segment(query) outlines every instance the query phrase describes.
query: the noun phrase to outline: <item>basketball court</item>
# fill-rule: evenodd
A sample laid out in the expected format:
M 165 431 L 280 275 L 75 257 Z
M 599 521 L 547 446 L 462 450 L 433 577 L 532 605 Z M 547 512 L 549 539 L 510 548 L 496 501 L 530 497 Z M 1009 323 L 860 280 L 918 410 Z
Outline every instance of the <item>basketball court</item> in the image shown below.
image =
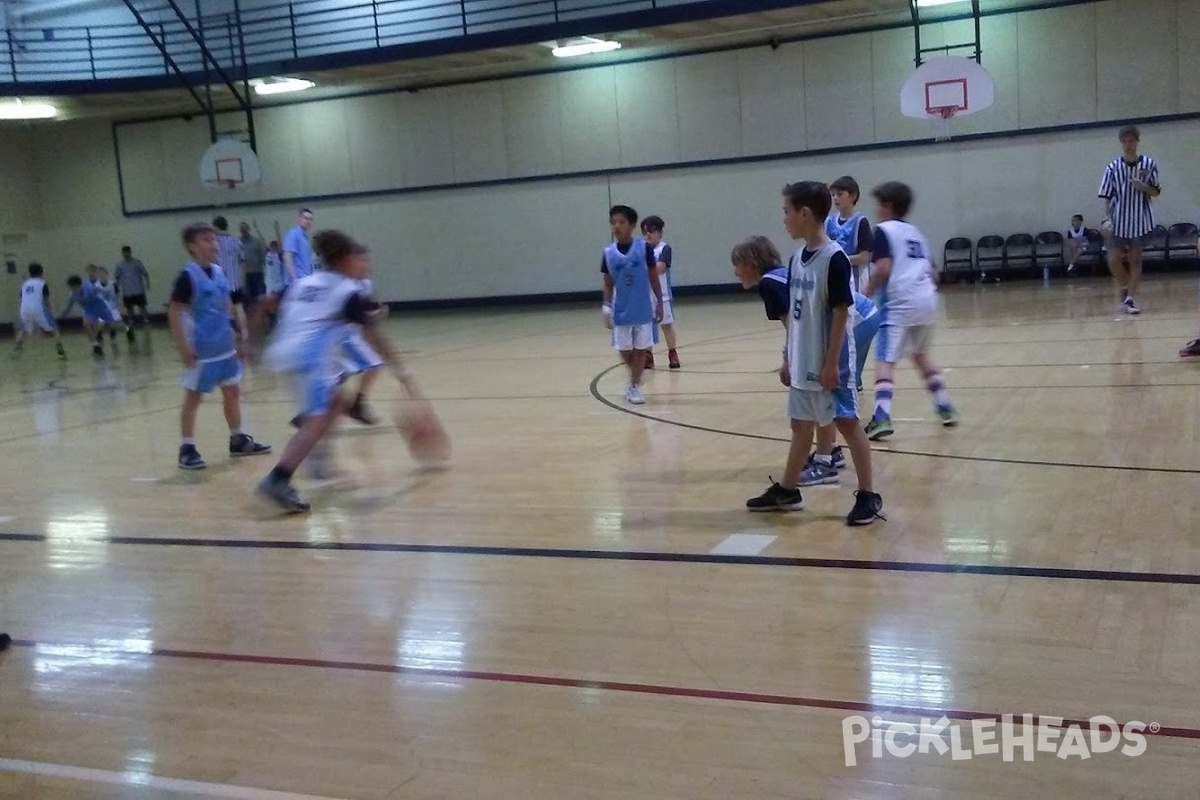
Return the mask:
M 445 472 L 418 471 L 392 428 L 343 428 L 336 451 L 362 487 L 319 494 L 310 517 L 264 518 L 248 499 L 270 458 L 227 462 L 218 404 L 202 407 L 198 444 L 212 466 L 198 475 L 176 470 L 177 363 L 161 329 L 139 353 L 94 364 L 74 337 L 65 366 L 29 354 L 6 370 L 0 440 L 10 470 L 0 540 L 0 606 L 16 642 L 2 658 L 0 797 L 240 797 L 1000 797 L 1024 790 L 1070 796 L 1132 794 L 1149 784 L 1184 796 L 1195 782 L 1194 593 L 1200 557 L 1188 539 L 1194 520 L 1196 366 L 1176 361 L 1175 345 L 1194 325 L 1191 278 L 1155 279 L 1145 295 L 1153 316 L 1117 318 L 1107 282 L 948 289 L 937 348 L 964 420 L 956 431 L 939 427 L 910 368 L 899 372 L 895 437 L 873 449 L 888 521 L 860 530 L 843 525 L 851 486 L 809 488 L 803 513 L 751 516 L 742 507 L 785 458 L 784 395 L 773 372 L 780 336 L 750 298 L 681 302 L 680 319 L 706 322 L 681 351 L 683 371 L 654 373 L 641 408 L 628 407 L 594 307 L 401 316 L 389 324 L 454 437 L 455 465 Z M 961 724 L 1005 714 L 1146 723 L 1145 752 L 1062 759 L 1052 750 L 1013 763 L 999 755 L 871 757 L 870 743 L 856 745 L 856 767 L 846 766 L 842 721 L 852 716 L 915 724 L 944 715 Z M 288 435 L 289 392 L 258 371 L 246 381 L 246 430 L 279 447 Z

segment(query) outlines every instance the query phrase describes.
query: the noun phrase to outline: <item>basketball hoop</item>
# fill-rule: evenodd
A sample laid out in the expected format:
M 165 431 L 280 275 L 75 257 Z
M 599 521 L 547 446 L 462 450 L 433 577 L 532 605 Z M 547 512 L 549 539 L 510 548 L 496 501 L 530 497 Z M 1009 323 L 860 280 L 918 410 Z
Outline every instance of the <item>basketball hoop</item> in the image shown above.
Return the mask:
M 900 94 L 901 113 L 912 118 L 929 120 L 934 141 L 942 143 L 951 139 L 950 121 L 958 116 L 967 116 L 991 107 L 994 102 L 994 82 L 985 68 L 972 59 L 954 56 L 929 59 L 922 64 L 906 79 Z
M 931 128 L 935 142 L 951 141 L 950 120 L 954 118 L 959 110 L 959 106 L 942 106 L 929 108 Z

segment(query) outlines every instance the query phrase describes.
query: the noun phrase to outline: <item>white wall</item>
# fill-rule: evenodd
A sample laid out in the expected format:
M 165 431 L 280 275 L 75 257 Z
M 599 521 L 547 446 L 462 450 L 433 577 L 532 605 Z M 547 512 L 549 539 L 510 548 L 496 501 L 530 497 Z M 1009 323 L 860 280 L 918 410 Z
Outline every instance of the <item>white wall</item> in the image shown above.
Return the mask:
M 1100 207 L 1094 196 L 1104 164 L 1117 154 L 1116 126 L 1034 136 L 785 158 L 755 163 L 693 166 L 459 189 L 453 183 L 762 154 L 929 136 L 928 125 L 899 116 L 896 97 L 912 51 L 908 32 L 898 30 L 804 43 L 773 51 L 764 48 L 427 91 L 356 98 L 272 109 L 260 115 L 260 143 L 267 182 L 256 190 L 263 199 L 451 183 L 435 191 L 318 202 L 318 225 L 344 226 L 375 247 L 380 293 L 389 299 L 426 299 L 586 290 L 598 286 L 595 261 L 608 238 L 606 211 L 612 201 L 664 216 L 679 259 L 678 284 L 729 281 L 728 248 L 746 234 L 766 232 L 783 247 L 778 192 L 786 181 L 854 174 L 865 188 L 891 178 L 910 182 L 918 195 L 914 219 L 935 243 L 951 237 L 1061 228 L 1076 211 L 1095 223 Z M 1031 12 L 990 20 L 985 28 L 985 63 L 997 78 L 997 107 L 962 121 L 958 131 L 1000 130 L 1200 110 L 1198 55 L 1183 46 L 1138 47 L 1121 63 L 1095 42 L 1112 30 L 1136 27 L 1149 12 L 1186 29 L 1200 28 L 1200 0 L 1141 3 L 1126 0 L 1055 11 Z M 20 189 L 0 200 L 0 234 L 28 234 L 30 254 L 57 272 L 115 258 L 121 244 L 132 243 L 155 273 L 157 300 L 180 261 L 178 231 L 185 222 L 214 213 L 181 212 L 126 219 L 120 213 L 109 123 L 92 121 L 51 125 L 3 136 L 0 164 Z M 199 121 L 121 127 L 123 174 L 131 209 L 213 202 L 215 196 L 198 187 L 196 164 L 206 143 L 206 125 Z M 1165 190 L 1156 208 L 1163 223 L 1200 219 L 1200 168 L 1195 121 L 1144 124 L 1143 150 L 1160 160 Z M 290 202 L 228 211 L 231 220 L 289 223 Z M 841 53 L 848 75 L 829 67 Z M 846 62 L 838 42 L 860 56 Z M 1134 93 L 1129 74 L 1149 88 Z

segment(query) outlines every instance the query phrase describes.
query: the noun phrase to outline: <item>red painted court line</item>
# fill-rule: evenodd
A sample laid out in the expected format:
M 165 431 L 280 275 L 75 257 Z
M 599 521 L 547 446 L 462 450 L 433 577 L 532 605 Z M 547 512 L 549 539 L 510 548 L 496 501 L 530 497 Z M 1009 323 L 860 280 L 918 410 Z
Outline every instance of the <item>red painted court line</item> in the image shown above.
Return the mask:
M 943 716 L 956 720 L 1002 720 L 1006 713 L 955 709 L 942 709 L 906 706 L 889 706 L 857 701 L 649 684 L 485 671 L 422 668 L 376 663 L 157 648 L 149 653 L 158 657 L 192 660 L 354 671 L 490 682 L 584 689 L 760 704 L 857 712 L 864 714 L 938 719 Z M 1148 736 L 1200 740 L 1200 728 L 1162 726 L 1157 730 L 1146 729 L 1143 733 Z M 1051 717 L 1034 715 L 1032 719 L 1036 726 L 1044 717 L 1052 727 L 1089 726 L 1089 720 Z M 14 639 L 11 643 L 14 647 L 58 646 L 83 647 L 88 645 L 38 642 Z M 1022 713 L 1013 713 L 1013 724 L 1022 725 Z M 114 648 L 104 646 L 97 649 L 113 653 Z M 130 655 L 147 655 L 141 651 Z

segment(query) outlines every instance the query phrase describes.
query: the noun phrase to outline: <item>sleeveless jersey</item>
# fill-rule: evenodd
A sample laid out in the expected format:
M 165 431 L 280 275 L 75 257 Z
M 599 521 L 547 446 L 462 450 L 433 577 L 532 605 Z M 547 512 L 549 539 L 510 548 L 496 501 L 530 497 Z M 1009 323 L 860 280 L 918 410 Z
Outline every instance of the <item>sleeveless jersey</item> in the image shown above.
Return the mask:
M 21 313 L 40 311 L 46 308 L 45 289 L 46 284 L 43 278 L 28 278 L 23 282 L 20 292 L 21 301 L 20 307 Z
M 908 326 L 934 324 L 937 318 L 937 291 L 933 280 L 929 246 L 923 234 L 914 226 L 902 220 L 892 220 L 879 223 L 875 234 L 887 237 L 892 260 L 891 272 L 880 293 L 880 306 L 884 314 L 883 324 Z
M 825 230 L 828 237 L 841 246 L 848 255 L 854 255 L 859 252 L 857 238 L 860 225 L 864 215 L 857 211 L 847 220 L 841 221 L 837 212 L 835 211 L 827 217 L 825 224 Z
M 184 271 L 191 279 L 193 290 L 191 299 L 184 316 L 185 334 L 201 362 L 219 361 L 236 355 L 229 305 L 230 290 L 223 271 L 219 265 L 213 264 L 209 275 L 194 261 L 185 266 Z
M 1077 229 L 1069 227 L 1066 233 L 1066 238 L 1071 239 L 1086 239 L 1086 227 L 1084 226 Z
M 100 293 L 96 284 L 88 280 L 84 280 L 79 290 L 71 295 L 71 304 L 78 303 L 85 316 L 95 319 L 107 318 L 109 313 L 109 307 Z
M 829 307 L 829 262 L 832 255 L 842 250 L 836 242 L 830 241 L 805 259 L 803 247 L 794 253 L 789 266 L 791 307 L 787 337 L 786 358 L 791 376 L 791 387 L 803 390 L 824 390 L 819 379 L 830 344 L 834 312 Z M 856 350 L 848 319 L 845 341 L 839 360 L 839 386 L 848 386 L 852 376 L 851 365 L 856 364 Z
M 627 253 L 622 254 L 615 243 L 609 245 L 604 252 L 606 267 L 613 280 L 613 325 L 628 326 L 654 323 L 654 310 L 651 300 L 653 294 L 649 281 L 650 277 L 646 260 L 646 243 L 638 238 L 634 238 Z
M 353 332 L 353 324 L 345 319 L 344 310 L 352 295 L 363 294 L 359 282 L 345 277 L 336 272 L 322 271 L 299 280 L 290 287 L 280 310 L 276 328 L 266 354 L 269 363 L 275 370 L 291 372 L 305 372 L 336 366 L 340 348 Z
M 99 294 L 110 308 L 115 310 L 117 307 L 117 298 L 116 287 L 111 281 L 107 282 L 101 282 L 97 281 L 95 285 Z
M 665 261 L 668 267 L 667 271 L 658 277 L 663 301 L 668 303 L 672 298 L 672 290 L 671 277 L 673 266 L 672 260 L 673 252 L 671 246 L 665 242 L 661 242 L 655 247 L 654 252 L 656 263 L 660 261 Z M 654 297 L 652 291 L 650 296 Z

